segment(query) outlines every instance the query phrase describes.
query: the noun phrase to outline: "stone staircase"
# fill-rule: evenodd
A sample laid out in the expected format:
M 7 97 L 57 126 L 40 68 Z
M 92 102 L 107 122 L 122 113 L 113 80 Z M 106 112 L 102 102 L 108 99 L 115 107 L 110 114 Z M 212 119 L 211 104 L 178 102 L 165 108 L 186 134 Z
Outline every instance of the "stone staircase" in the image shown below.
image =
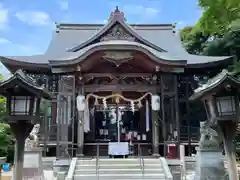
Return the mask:
M 76 164 L 75 171 L 73 176 L 73 180 L 129 180 L 133 179 L 154 180 L 152 179 L 164 180 L 166 179 L 165 172 L 162 164 L 160 160 L 158 159 L 148 158 L 144 158 L 144 174 L 143 171 L 142 167 L 140 164 L 140 159 L 138 158 L 115 159 L 106 158 L 100 158 L 99 161 L 99 167 L 97 172 L 96 169 L 96 159 L 78 159 Z

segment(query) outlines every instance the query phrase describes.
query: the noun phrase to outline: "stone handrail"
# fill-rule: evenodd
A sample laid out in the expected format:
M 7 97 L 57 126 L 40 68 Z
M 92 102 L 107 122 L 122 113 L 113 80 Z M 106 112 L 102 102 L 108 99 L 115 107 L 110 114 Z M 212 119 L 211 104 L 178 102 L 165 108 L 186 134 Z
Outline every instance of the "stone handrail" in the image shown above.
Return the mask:
M 168 164 L 165 158 L 161 157 L 159 158 L 163 167 L 164 173 L 166 177 L 166 180 L 173 180 L 173 177 L 168 165 Z
M 66 180 L 73 180 L 74 173 L 77 162 L 77 158 L 72 158 L 72 159 L 69 169 L 68 173 L 65 179 Z

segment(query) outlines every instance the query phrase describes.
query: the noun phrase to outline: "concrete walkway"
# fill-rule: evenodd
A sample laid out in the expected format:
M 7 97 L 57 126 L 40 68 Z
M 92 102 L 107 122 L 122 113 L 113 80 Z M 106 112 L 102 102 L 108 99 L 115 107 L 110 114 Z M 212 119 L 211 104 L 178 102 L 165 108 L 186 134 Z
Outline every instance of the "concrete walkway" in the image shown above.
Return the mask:
M 44 170 L 44 176 L 45 180 L 53 180 L 54 179 L 53 172 L 52 170 Z M 2 170 L 2 179 L 0 180 L 11 180 L 12 178 L 13 172 L 11 171 L 7 172 L 3 172 Z

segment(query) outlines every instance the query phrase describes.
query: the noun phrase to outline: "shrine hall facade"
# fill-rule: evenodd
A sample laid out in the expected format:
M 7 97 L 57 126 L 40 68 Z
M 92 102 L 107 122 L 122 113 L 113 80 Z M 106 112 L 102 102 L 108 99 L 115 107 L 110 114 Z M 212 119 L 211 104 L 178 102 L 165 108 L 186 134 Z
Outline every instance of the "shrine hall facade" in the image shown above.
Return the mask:
M 185 50 L 173 24 L 129 24 L 121 11 L 117 8 L 111 13 L 107 24 L 57 24 L 48 48 L 45 54 L 29 56 L 1 56 L 0 59 L 6 68 L 12 72 L 22 68 L 30 76 L 35 78 L 37 83 L 44 86 L 55 95 L 55 99 L 51 101 L 43 101 L 42 106 L 42 115 L 40 125 L 40 143 L 43 147 L 45 156 L 65 156 L 67 151 L 72 156 L 82 155 L 87 156 L 95 156 L 98 150 L 100 156 L 108 155 L 108 142 L 129 142 L 131 146 L 131 155 L 138 155 L 141 148 L 141 155 L 159 154 L 166 157 L 169 144 L 175 144 L 177 148 L 181 143 L 187 146 L 187 151 L 191 152 L 191 147 L 198 142 L 199 134 L 199 122 L 206 119 L 205 112 L 200 103 L 190 104 L 188 98 L 199 83 L 216 74 L 233 62 L 230 57 L 215 57 L 192 55 Z M 86 111 L 82 112 L 78 109 L 77 99 L 80 95 L 85 98 Z M 153 108 L 152 97 L 159 97 L 159 106 Z

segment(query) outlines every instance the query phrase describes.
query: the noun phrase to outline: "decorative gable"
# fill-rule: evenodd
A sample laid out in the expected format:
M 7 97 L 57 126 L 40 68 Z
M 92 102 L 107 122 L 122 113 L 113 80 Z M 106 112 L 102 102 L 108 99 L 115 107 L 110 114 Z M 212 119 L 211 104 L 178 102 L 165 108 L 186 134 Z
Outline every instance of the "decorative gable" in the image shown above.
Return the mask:
M 158 51 L 163 52 L 167 52 L 166 50 L 162 49 L 154 44 L 153 44 L 137 34 L 129 25 L 125 23 L 126 20 L 123 13 L 119 11 L 118 7 L 115 8 L 117 9 L 113 12 L 111 14 L 108 22 L 99 32 L 83 43 L 68 50 L 71 52 L 75 52 L 85 47 L 100 41 L 118 40 L 137 41 Z
M 122 40 L 135 41 L 135 37 L 134 37 L 127 32 L 120 24 L 117 23 L 105 33 L 105 35 L 100 38 L 100 41 L 117 40 Z

